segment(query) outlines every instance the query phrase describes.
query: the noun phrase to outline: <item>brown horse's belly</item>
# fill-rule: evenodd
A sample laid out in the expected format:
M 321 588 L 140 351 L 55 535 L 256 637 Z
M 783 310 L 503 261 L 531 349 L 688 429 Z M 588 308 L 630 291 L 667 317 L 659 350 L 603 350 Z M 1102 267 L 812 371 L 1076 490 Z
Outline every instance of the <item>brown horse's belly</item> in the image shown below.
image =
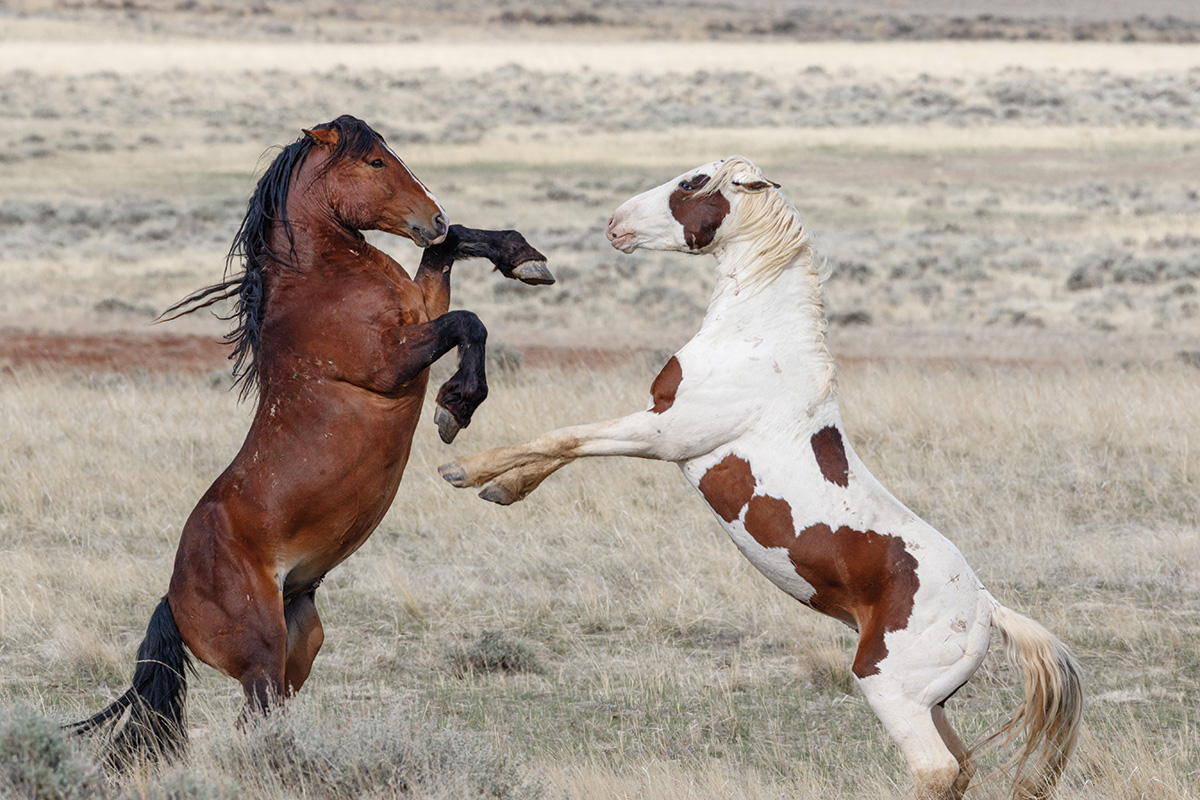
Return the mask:
M 287 595 L 314 584 L 367 540 L 391 506 L 409 457 L 413 433 L 420 414 L 421 396 L 387 400 L 347 387 L 324 387 L 325 393 L 308 386 L 301 403 L 293 399 L 295 394 L 281 398 L 267 397 L 241 451 L 210 492 L 236 512 L 231 514 L 228 535 L 256 553 Z

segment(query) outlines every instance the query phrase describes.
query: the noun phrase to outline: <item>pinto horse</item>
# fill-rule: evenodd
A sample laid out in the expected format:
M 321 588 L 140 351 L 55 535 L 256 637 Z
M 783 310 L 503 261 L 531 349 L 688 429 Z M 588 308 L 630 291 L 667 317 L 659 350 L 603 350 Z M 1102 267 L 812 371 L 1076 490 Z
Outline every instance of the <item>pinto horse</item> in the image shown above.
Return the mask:
M 852 671 L 867 700 L 907 760 L 920 798 L 961 798 L 974 772 L 971 754 L 945 718 L 944 703 L 973 676 L 987 653 L 992 626 L 1000 632 L 1012 662 L 1024 672 L 1025 700 L 992 738 L 1025 735 L 1025 745 L 1014 765 L 1014 796 L 1041 799 L 1051 792 L 1075 743 L 1083 704 L 1077 666 L 1068 648 L 1037 623 L 1001 605 L 982 585 L 956 546 L 898 501 L 867 471 L 845 436 L 837 399 L 834 362 L 825 342 L 823 279 L 795 208 L 750 161 L 735 157 L 700 167 L 620 205 L 607 226 L 610 244 L 628 254 L 638 248 L 714 254 L 718 269 L 717 285 L 699 333 L 671 358 L 651 386 L 647 409 L 617 420 L 555 430 L 525 444 L 494 449 L 442 466 L 441 475 L 457 487 L 484 486 L 482 498 L 505 505 L 523 499 L 553 472 L 578 457 L 629 456 L 677 462 L 744 555 L 775 584 L 801 602 L 858 630 L 859 643 Z
M 72 727 L 77 733 L 115 725 L 114 755 L 144 751 L 172 754 L 185 744 L 184 710 L 189 653 L 243 684 L 248 711 L 261 711 L 303 687 L 324 637 L 314 598 L 324 575 L 367 541 L 393 501 L 405 467 L 425 395 L 430 364 L 457 346 L 459 368 L 438 392 L 436 420 L 442 439 L 450 442 L 488 394 L 483 361 L 486 329 L 473 312 L 448 311 L 451 267 L 457 258 L 484 257 L 506 276 L 532 283 L 553 283 L 542 256 L 514 231 L 481 231 L 448 224 L 443 208 L 376 132 L 360 120 L 346 116 L 313 128 L 282 151 L 260 179 L 229 256 L 243 260 L 241 272 L 184 299 L 165 313 L 186 314 L 226 298 L 236 298 L 237 327 L 226 340 L 233 345 L 234 374 L 245 392 L 257 387 L 259 398 L 253 422 L 239 453 L 198 502 L 184 526 L 168 591 L 154 612 L 139 651 L 131 688 L 107 708 Z M 362 237 L 367 228 L 407 237 L 425 249 L 415 277 Z

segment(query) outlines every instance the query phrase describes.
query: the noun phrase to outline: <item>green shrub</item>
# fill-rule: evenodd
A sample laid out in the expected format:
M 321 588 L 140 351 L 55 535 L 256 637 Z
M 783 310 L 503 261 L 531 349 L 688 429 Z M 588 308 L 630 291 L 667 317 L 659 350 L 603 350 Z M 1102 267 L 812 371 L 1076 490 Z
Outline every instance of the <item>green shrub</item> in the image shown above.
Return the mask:
M 70 741 L 57 725 L 30 709 L 17 706 L 0 708 L 0 797 L 16 800 L 63 800 L 104 797 L 106 793 L 105 779 L 99 766 L 87 756 L 81 747 Z

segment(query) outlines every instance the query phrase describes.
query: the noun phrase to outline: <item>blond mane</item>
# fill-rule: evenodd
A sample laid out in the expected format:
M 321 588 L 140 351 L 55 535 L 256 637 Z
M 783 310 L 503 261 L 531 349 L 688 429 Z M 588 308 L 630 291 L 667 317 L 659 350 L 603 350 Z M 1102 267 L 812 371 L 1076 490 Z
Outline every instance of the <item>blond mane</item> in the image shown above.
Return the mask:
M 752 256 L 739 260 L 735 266 L 734 283 L 738 294 L 748 296 L 763 290 L 773 282 L 788 268 L 801 269 L 807 278 L 808 294 L 806 301 L 811 310 L 818 347 L 826 361 L 827 381 L 822 397 L 827 397 L 836 389 L 836 370 L 826 344 L 827 321 L 824 310 L 824 282 L 829 278 L 830 268 L 824 260 L 818 263 L 807 232 L 794 205 L 776 188 L 748 190 L 734 184 L 734 176 L 748 174 L 759 180 L 770 182 L 750 159 L 735 155 L 727 158 L 700 192 L 706 194 L 725 188 L 740 195 L 738 229 L 727 232 L 731 241 L 752 243 Z

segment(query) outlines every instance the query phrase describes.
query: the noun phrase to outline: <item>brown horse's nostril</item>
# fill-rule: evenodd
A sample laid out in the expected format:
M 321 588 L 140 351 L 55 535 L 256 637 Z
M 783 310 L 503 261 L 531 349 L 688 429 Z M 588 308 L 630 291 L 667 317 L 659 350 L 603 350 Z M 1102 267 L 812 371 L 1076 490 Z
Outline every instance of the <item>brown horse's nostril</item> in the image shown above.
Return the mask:
M 448 231 L 448 224 L 444 214 L 439 213 L 434 218 L 434 230 L 435 228 L 434 238 L 440 237 Z

